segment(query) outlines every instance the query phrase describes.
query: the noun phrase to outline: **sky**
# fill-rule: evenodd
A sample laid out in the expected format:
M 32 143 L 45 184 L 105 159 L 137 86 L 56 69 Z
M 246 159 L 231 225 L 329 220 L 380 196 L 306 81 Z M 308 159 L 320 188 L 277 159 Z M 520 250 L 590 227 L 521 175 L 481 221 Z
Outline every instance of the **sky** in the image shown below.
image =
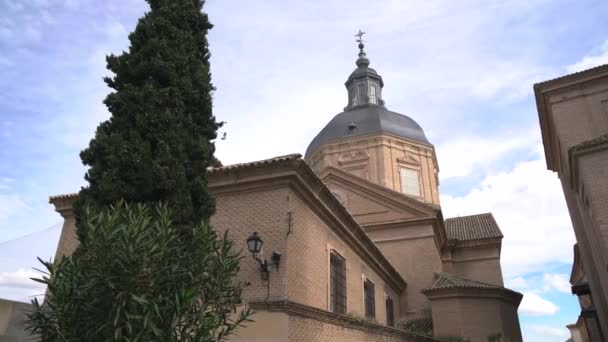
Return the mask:
M 442 211 L 445 217 L 492 212 L 503 232 L 502 265 L 506 286 L 525 294 L 519 310 L 525 341 L 563 341 L 569 336 L 565 325 L 576 322 L 579 312 L 576 299 L 570 293 L 569 284 L 574 236 L 557 175 L 546 170 L 532 84 L 608 62 L 608 3 L 604 0 L 439 0 L 429 1 L 395 0 L 254 1 L 240 0 L 209 0 L 204 8 L 215 26 L 209 35 L 214 92 L 214 115 L 228 124 L 222 128 L 228 139 L 217 141 L 217 155 L 224 164 L 250 161 L 292 153 L 303 153 L 311 140 L 334 115 L 342 111 L 347 101 L 344 83 L 354 68 L 357 51 L 354 34 L 361 28 L 365 33 L 367 55 L 384 80 L 383 96 L 389 109 L 413 117 L 423 128 L 438 154 Z M 144 0 L 0 0 L 0 297 L 25 301 L 45 290 L 27 279 L 35 275 L 36 255 L 48 261 L 54 254 L 63 221 L 48 202 L 49 195 L 77 192 L 84 183 L 84 169 L 78 155 L 92 137 L 96 126 L 110 115 L 101 102 L 109 91 L 103 82 L 106 54 L 117 53 L 128 48 L 128 35 L 148 8 Z

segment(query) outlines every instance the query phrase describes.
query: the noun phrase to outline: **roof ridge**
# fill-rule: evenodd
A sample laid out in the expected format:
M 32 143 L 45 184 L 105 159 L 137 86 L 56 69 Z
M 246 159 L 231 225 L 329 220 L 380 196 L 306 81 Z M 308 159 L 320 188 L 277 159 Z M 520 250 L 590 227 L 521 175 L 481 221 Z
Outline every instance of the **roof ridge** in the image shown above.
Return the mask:
M 271 163 L 284 161 L 301 159 L 302 155 L 298 153 L 293 153 L 291 154 L 283 155 L 270 158 L 241 163 L 237 163 L 224 166 L 216 167 L 208 167 L 207 170 L 212 173 L 217 172 L 245 167 L 269 164 Z
M 487 215 L 489 215 L 493 217 L 493 214 L 490 212 L 487 212 L 483 213 L 473 214 L 469 215 L 459 216 L 450 217 L 445 219 L 447 222 L 447 220 L 463 218 L 474 217 L 482 216 Z

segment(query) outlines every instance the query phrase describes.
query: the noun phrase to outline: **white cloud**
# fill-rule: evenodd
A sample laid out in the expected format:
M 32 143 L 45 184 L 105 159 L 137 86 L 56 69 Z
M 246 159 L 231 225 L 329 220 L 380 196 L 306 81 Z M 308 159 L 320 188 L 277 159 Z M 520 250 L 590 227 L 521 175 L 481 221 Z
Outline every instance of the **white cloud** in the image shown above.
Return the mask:
M 554 315 L 559 311 L 559 307 L 555 304 L 543 298 L 537 294 L 533 292 L 524 292 L 523 294 L 524 296 L 518 310 L 518 313 L 531 316 L 541 316 Z
M 444 216 L 449 217 L 488 212 L 492 212 L 504 235 L 501 262 L 505 278 L 512 278 L 543 270 L 546 265 L 552 263 L 563 263 L 568 264 L 572 262 L 572 246 L 575 240 L 560 184 L 555 173 L 547 171 L 544 159 L 540 157 L 529 161 L 520 161 L 509 172 L 490 173 L 476 186 L 464 196 L 441 195 L 441 200 Z
M 509 132 L 500 137 L 463 137 L 454 139 L 450 139 L 436 148 L 440 167 L 439 178 L 443 180 L 455 177 L 461 177 L 469 175 L 475 170 L 480 168 L 485 169 L 489 166 L 503 157 L 508 153 L 520 149 L 529 149 L 538 139 L 536 129 L 525 132 Z
M 552 340 L 556 338 L 564 339 L 570 337 L 569 330 L 565 327 L 559 327 L 544 325 L 532 325 L 531 330 L 535 333 L 544 336 L 546 336 L 548 340 Z
M 555 290 L 564 293 L 571 294 L 571 284 L 569 283 L 569 279 L 568 275 L 564 274 L 544 274 L 543 277 L 544 286 L 543 287 L 543 291 L 550 291 Z
M 505 280 L 505 286 L 512 289 L 519 290 L 528 288 L 528 284 L 527 280 L 523 277 L 514 277 L 516 278 L 512 278 Z
M 20 196 L 16 195 L 6 195 L 0 194 L 0 222 L 12 216 L 18 215 L 24 212 L 28 207 L 24 201 L 22 200 Z
M 0 272 L 0 286 L 5 287 L 30 288 L 44 288 L 43 284 L 36 282 L 29 278 L 40 278 L 41 274 L 32 270 L 21 269 L 17 269 L 19 270 L 8 272 Z
M 599 48 L 596 52 L 585 56 L 579 61 L 573 64 L 566 67 L 567 71 L 571 73 L 580 71 L 588 69 L 605 64 L 608 64 L 608 40 L 606 40 Z

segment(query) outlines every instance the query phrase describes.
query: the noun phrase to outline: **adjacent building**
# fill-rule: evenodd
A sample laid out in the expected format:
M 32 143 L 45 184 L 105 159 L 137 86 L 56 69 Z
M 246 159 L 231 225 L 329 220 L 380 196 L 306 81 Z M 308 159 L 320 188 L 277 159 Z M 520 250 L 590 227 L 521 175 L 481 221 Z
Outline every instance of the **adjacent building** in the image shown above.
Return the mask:
M 548 170 L 556 171 L 561 182 L 572 222 L 577 242 L 574 255 L 574 263 L 571 277 L 572 293 L 578 296 L 582 308 L 577 324 L 568 327 L 573 333 L 573 339 L 577 339 L 580 334 L 583 341 L 605 341 L 608 337 L 608 80 L 608 64 L 537 84 L 534 88 Z
M 434 146 L 429 142 L 420 126 L 411 118 L 387 109 L 382 93 L 383 79 L 370 65 L 361 43 L 357 67 L 347 79 L 347 105 L 312 140 L 303 158 L 298 154 L 209 169 L 209 187 L 215 198 L 217 209 L 211 221 L 215 229 L 229 232 L 231 238 L 246 251 L 247 240 L 254 236 L 263 240 L 264 257 L 279 263 L 265 271 L 251 258 L 242 260 L 240 279 L 249 283 L 243 292 L 244 300 L 256 309 L 255 322 L 239 332 L 233 341 L 395 341 L 430 341 L 440 337 L 463 337 L 475 342 L 494 340 L 522 341 L 517 311 L 522 295 L 504 287 L 500 262 L 502 234 L 491 213 L 444 219 L 440 205 L 438 163 Z M 77 195 L 59 195 L 50 199 L 65 221 L 56 257 L 72 253 L 77 246 L 72 205 Z

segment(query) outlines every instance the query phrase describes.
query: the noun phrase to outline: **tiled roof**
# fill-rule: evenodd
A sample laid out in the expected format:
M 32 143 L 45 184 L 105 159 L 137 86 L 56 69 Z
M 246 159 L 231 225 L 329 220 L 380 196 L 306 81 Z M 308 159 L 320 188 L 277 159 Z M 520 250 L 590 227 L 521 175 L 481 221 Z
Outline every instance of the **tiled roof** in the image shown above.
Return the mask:
M 242 168 L 258 166 L 276 163 L 284 161 L 291 160 L 301 159 L 301 154 L 288 154 L 290 155 L 278 156 L 273 158 L 244 163 L 235 164 L 219 167 L 209 167 L 208 170 L 209 173 L 215 173 L 230 170 L 240 169 Z
M 70 193 L 68 194 L 64 194 L 52 196 L 49 197 L 49 201 L 51 204 L 54 200 L 63 199 L 74 198 L 78 196 L 78 193 Z
M 473 215 L 446 219 L 445 222 L 446 230 L 448 239 L 454 239 L 462 241 L 495 238 L 502 238 L 503 236 L 498 226 L 491 213 L 485 213 L 483 214 Z
M 435 280 L 432 286 L 426 290 L 444 289 L 451 288 L 466 288 L 489 289 L 498 289 L 503 287 L 482 282 L 467 279 L 463 278 L 453 275 L 446 273 L 442 272 L 435 274 Z
M 406 321 L 399 324 L 398 328 L 412 333 L 421 335 L 426 336 L 432 336 L 433 330 L 433 324 L 431 318 L 418 318 L 412 319 Z

